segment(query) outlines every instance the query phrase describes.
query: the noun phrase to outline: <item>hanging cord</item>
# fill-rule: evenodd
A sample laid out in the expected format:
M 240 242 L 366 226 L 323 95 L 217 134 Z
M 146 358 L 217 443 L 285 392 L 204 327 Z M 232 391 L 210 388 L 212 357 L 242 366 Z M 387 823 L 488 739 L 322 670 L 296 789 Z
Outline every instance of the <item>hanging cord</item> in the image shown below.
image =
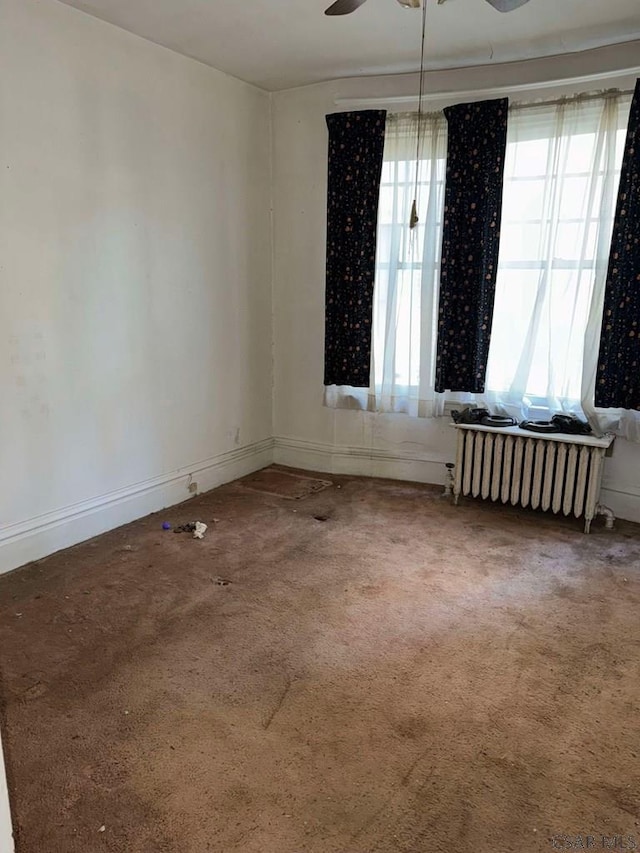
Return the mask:
M 419 172 L 422 126 L 422 106 L 423 96 L 425 44 L 426 24 L 427 0 L 423 0 L 422 15 L 421 49 L 420 68 L 418 113 L 415 177 L 414 198 L 411 210 L 409 226 L 412 231 L 419 222 L 417 210 L 417 203 L 419 180 Z

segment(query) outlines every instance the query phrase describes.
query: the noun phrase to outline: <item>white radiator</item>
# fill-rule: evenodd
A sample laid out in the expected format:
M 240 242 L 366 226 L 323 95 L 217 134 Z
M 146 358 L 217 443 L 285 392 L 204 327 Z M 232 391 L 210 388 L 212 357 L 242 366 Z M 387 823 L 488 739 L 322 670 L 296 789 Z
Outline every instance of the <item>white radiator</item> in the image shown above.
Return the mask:
M 457 452 L 453 488 L 454 500 L 457 505 L 461 495 L 477 497 L 547 511 L 584 518 L 584 531 L 588 534 L 593 517 L 600 511 L 607 516 L 607 527 L 613 527 L 613 514 L 607 508 L 599 506 L 599 500 L 604 456 L 613 441 L 613 435 L 600 438 L 559 434 L 540 434 L 513 427 L 495 429 L 489 427 L 453 424 L 458 431 Z

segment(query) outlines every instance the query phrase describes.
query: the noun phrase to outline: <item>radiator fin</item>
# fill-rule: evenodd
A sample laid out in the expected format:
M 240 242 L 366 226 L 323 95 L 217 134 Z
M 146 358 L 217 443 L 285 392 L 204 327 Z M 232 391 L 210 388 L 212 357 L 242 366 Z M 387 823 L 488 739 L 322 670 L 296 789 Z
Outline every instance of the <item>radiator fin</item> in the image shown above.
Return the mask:
M 467 430 L 464 434 L 465 447 L 464 456 L 464 468 L 463 493 L 468 495 L 471 491 L 471 482 L 472 468 L 474 456 L 474 446 L 476 433 Z
M 474 497 L 478 497 L 480 493 L 480 489 L 482 470 L 483 457 L 485 441 L 485 433 L 477 433 L 476 438 L 475 449 L 473 463 L 473 470 L 472 493 Z
M 501 491 L 501 486 L 503 471 L 503 461 L 504 437 L 501 433 L 495 437 L 494 444 L 493 463 L 491 475 L 491 499 L 495 501 L 500 497 Z
M 578 449 L 576 445 L 571 445 L 568 454 L 567 467 L 565 481 L 564 496 L 562 510 L 565 515 L 569 515 L 572 509 L 574 497 L 576 470 L 577 465 Z
M 514 506 L 520 503 L 521 479 L 523 468 L 523 463 L 524 441 L 520 436 L 515 441 L 511 481 L 511 502 Z
M 545 443 L 541 441 L 535 441 L 535 456 L 531 494 L 531 508 L 536 509 L 540 506 L 545 460 Z
M 510 437 L 505 440 L 503 470 L 501 490 L 500 496 L 503 503 L 508 503 L 511 491 L 511 482 L 513 466 L 513 462 L 514 440 Z
M 533 457 L 536 444 L 535 440 L 527 440 L 525 443 L 523 465 L 520 488 L 520 504 L 525 508 L 529 505 L 531 498 L 531 485 L 533 469 Z
M 555 481 L 556 459 L 556 454 L 557 446 L 555 442 L 542 442 L 541 444 L 546 447 L 546 456 L 544 464 L 544 471 L 542 483 L 541 509 L 545 511 L 549 510 L 551 506 L 552 494 Z
M 554 513 L 558 513 L 561 510 L 566 471 L 567 457 L 567 444 L 562 444 L 558 447 L 557 454 L 555 476 L 553 482 L 553 495 L 551 508 Z

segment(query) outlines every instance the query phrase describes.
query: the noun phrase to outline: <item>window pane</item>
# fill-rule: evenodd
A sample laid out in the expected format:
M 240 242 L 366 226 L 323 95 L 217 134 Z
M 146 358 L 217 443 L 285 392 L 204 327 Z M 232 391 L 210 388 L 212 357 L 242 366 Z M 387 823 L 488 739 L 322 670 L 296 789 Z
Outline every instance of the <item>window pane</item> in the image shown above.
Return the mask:
M 535 140 L 513 142 L 507 146 L 506 175 L 515 174 L 521 177 L 546 175 L 549 145 L 548 139 L 533 139 Z
M 600 163 L 594 161 L 594 155 L 596 151 L 597 141 L 597 134 L 593 133 L 577 133 L 566 139 L 567 147 L 567 159 L 571 172 L 591 174 L 596 169 L 600 168 Z
M 393 186 L 383 184 L 380 189 L 378 219 L 379 224 L 387 224 L 393 222 L 393 207 L 394 191 Z
M 500 265 L 515 262 L 536 262 L 540 256 L 541 225 L 515 222 L 503 222 L 501 230 L 500 259 Z
M 542 213 L 545 182 L 541 179 L 529 179 L 525 180 L 518 180 L 511 191 L 505 195 L 504 202 L 503 217 L 509 221 L 519 221 L 540 219 Z
M 540 274 L 536 269 L 523 270 L 505 270 L 498 278 L 496 289 L 495 307 L 491 338 L 491 343 L 487 377 L 487 385 L 491 390 L 505 392 L 512 385 L 517 367 L 516 355 L 521 344 L 525 340 L 533 310 Z
M 589 193 L 593 189 L 594 197 L 599 197 L 602 191 L 601 182 L 594 182 L 589 174 L 580 176 L 568 176 L 558 182 L 558 218 L 563 219 L 583 219 L 587 213 L 587 207 L 589 203 Z

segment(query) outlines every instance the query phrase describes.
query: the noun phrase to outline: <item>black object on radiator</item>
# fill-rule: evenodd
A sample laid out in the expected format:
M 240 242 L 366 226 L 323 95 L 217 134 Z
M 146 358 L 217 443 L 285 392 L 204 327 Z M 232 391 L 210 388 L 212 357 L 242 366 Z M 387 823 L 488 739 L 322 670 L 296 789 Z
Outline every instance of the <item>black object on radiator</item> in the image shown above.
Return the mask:
M 576 435 L 589 435 L 592 431 L 591 427 L 588 422 L 582 420 L 573 415 L 557 414 L 547 421 L 541 420 L 534 421 L 528 420 L 523 420 L 520 424 L 521 428 L 529 431 L 548 434 L 551 433 L 558 433 Z
M 490 414 L 489 410 L 485 408 L 478 408 L 468 407 L 460 411 L 454 410 L 451 414 L 455 423 L 474 425 L 480 425 L 497 428 L 512 426 L 516 424 L 516 420 L 508 416 L 494 415 Z

